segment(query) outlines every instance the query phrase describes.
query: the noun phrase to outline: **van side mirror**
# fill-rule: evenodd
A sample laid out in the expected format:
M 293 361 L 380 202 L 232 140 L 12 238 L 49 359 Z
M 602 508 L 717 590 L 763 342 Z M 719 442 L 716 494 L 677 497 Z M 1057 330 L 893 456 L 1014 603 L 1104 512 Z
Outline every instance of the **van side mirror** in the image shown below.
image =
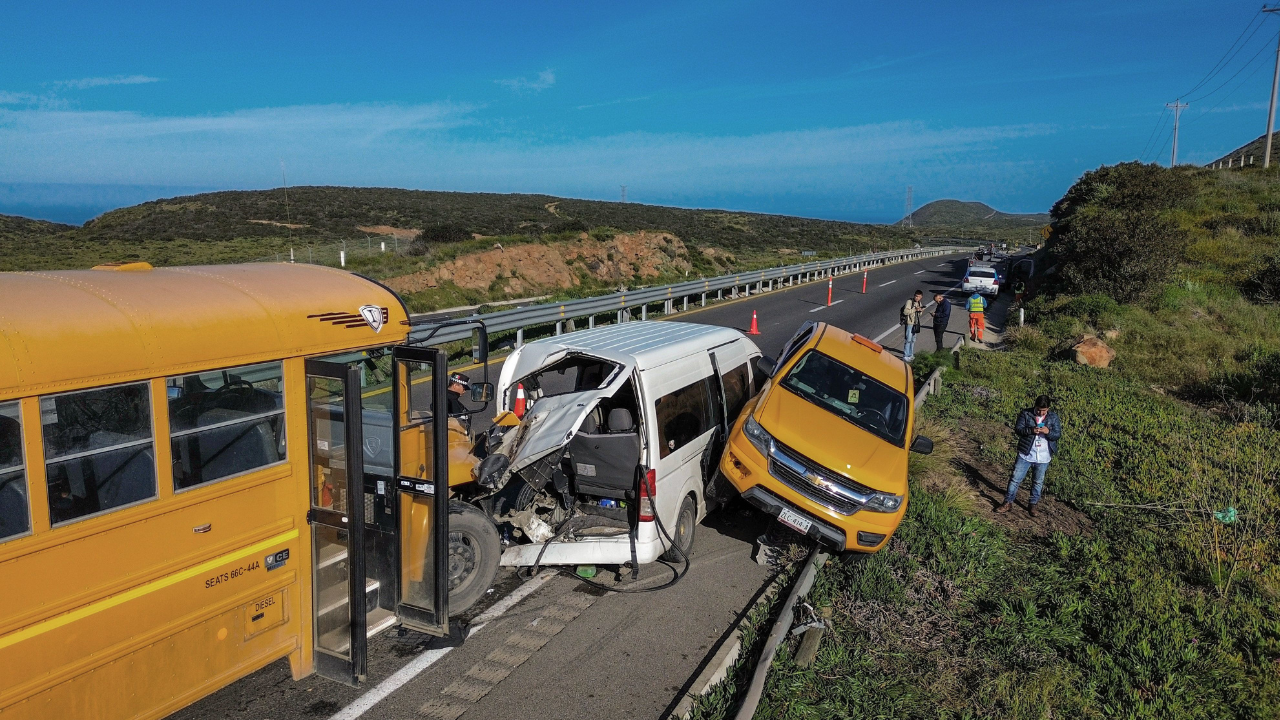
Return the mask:
M 911 444 L 909 450 L 913 452 L 925 455 L 932 454 L 935 445 L 931 439 L 923 436 L 917 436 Z
M 760 356 L 756 362 L 756 369 L 759 375 L 765 378 L 771 378 L 776 364 L 775 360 L 767 356 Z
M 494 387 L 492 383 L 486 382 L 480 383 L 472 383 L 470 389 L 470 399 L 474 402 L 488 402 L 492 400 L 494 396 Z

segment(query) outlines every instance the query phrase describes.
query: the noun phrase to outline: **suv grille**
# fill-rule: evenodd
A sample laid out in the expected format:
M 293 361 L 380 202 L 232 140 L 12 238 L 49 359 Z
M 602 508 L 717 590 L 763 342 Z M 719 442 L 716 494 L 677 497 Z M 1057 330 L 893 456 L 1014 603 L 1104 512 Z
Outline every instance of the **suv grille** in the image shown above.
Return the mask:
M 769 460 L 769 471 L 773 477 L 810 500 L 816 502 L 844 515 L 850 515 L 861 509 L 862 504 L 852 499 L 830 491 L 812 482 L 795 471 L 789 464 L 782 462 L 771 456 Z M 774 441 L 774 453 L 783 456 L 792 463 L 804 467 L 806 471 L 860 495 L 869 496 L 875 491 L 812 462 L 795 451 Z

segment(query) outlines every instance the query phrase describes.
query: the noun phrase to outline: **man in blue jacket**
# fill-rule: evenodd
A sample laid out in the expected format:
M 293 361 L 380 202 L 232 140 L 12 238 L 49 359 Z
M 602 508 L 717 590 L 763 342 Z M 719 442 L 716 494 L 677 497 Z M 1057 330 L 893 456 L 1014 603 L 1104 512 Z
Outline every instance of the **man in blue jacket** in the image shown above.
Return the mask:
M 1034 482 L 1029 501 L 1029 512 L 1032 517 L 1037 516 L 1036 508 L 1041 496 L 1048 464 L 1056 453 L 1062 430 L 1058 415 L 1051 408 L 1050 397 L 1041 394 L 1036 400 L 1033 408 L 1021 410 L 1016 420 L 1014 431 L 1018 441 L 1017 448 L 1018 456 L 1003 504 L 996 509 L 997 513 L 1007 513 L 1012 507 L 1019 488 L 1029 470 L 1034 469 Z

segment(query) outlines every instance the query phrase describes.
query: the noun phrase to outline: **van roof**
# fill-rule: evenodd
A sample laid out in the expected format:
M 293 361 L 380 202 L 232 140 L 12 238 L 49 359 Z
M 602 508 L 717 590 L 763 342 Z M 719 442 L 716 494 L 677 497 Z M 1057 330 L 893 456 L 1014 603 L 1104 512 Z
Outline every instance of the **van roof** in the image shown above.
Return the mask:
M 322 354 L 403 341 L 408 332 L 407 317 L 398 296 L 375 282 L 341 270 L 305 264 L 273 263 L 157 268 L 144 263 L 128 263 L 88 270 L 0 273 L 0 400 L 305 355 Z M 364 304 L 384 308 L 385 322 L 379 333 L 364 321 L 359 310 Z
M 649 369 L 709 348 L 743 338 L 743 333 L 730 328 L 690 323 L 663 321 L 637 321 L 575 332 L 543 339 L 529 343 L 551 351 L 555 349 L 577 350 L 607 359 L 621 361 L 632 360 L 639 369 Z

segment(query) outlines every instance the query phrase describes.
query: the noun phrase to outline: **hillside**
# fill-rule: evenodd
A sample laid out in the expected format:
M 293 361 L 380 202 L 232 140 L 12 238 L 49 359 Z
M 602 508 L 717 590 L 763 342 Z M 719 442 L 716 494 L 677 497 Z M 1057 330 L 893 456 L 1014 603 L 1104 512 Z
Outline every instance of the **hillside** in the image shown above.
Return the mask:
M 41 220 L 37 220 L 18 216 L 0 214 L 0 241 L 20 240 L 74 230 L 75 226 Z
M 1250 142 L 1207 164 L 1206 167 L 1212 167 L 1220 164 L 1226 168 L 1229 162 L 1234 166 L 1238 166 L 1243 162 L 1246 166 L 1251 165 L 1262 166 L 1266 135 L 1262 134 Z M 1273 134 L 1272 157 L 1273 162 L 1280 161 L 1280 138 Z
M 1001 230 L 1037 228 L 1049 223 L 1051 217 L 1046 213 L 1018 214 L 1001 212 L 981 202 L 970 202 L 948 199 L 944 199 L 931 202 L 917 209 L 909 216 L 912 224 L 917 227 L 941 227 L 979 230 L 984 229 Z
M 425 229 L 433 239 L 464 239 L 469 236 L 542 235 L 610 227 L 625 231 L 666 230 L 690 242 L 738 250 L 785 246 L 819 250 L 845 245 L 854 239 L 906 239 L 903 232 L 882 226 L 761 214 L 708 210 L 695 210 L 628 203 L 575 200 L 543 195 L 441 192 L 381 188 L 300 187 L 283 190 L 217 192 L 155 201 L 105 213 L 74 233 L 80 239 L 102 241 L 107 239 L 226 241 L 248 238 L 290 238 L 303 243 L 348 241 L 399 230 L 408 238 Z
M 139 260 L 161 265 L 295 260 L 339 266 L 380 279 L 401 290 L 416 311 L 537 295 L 565 296 L 590 294 L 617 288 L 777 265 L 807 250 L 825 256 L 914 244 L 924 233 L 908 228 L 718 210 L 696 210 L 627 203 L 576 200 L 540 195 L 439 192 L 378 188 L 300 187 L 283 190 L 217 192 L 153 201 L 108 212 L 80 227 L 14 218 L 0 257 L 0 270 L 81 268 L 108 261 Z

